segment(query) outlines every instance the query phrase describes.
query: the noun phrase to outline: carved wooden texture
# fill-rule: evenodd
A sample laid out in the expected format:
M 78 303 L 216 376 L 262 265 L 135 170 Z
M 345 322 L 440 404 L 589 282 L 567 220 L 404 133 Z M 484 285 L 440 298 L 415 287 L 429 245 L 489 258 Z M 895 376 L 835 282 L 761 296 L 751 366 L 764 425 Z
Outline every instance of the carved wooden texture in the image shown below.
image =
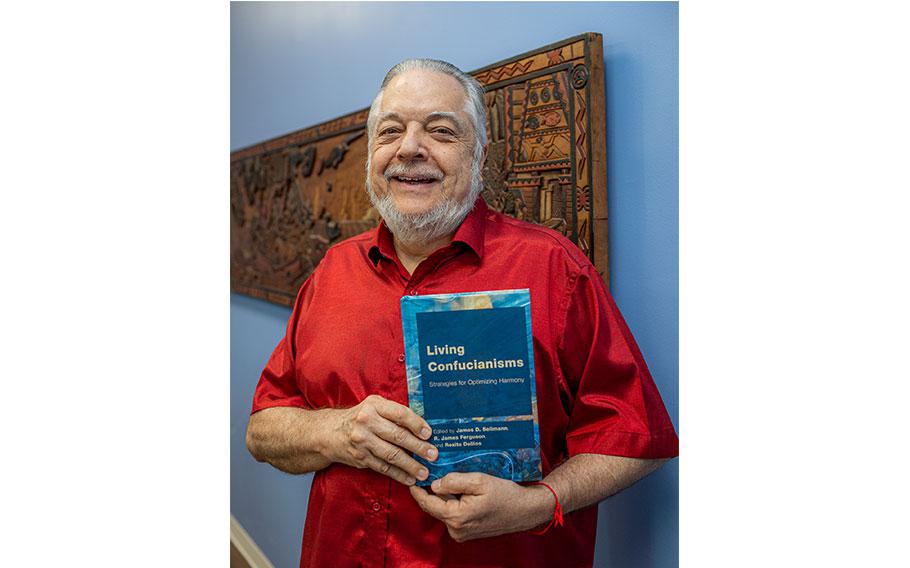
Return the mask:
M 485 187 L 482 195 L 491 207 L 514 217 L 551 227 L 571 239 L 594 263 L 604 279 L 608 280 L 605 122 L 602 35 L 591 33 L 570 38 L 483 68 L 471 73 L 486 88 L 490 149 L 483 173 Z M 379 219 L 364 191 L 367 109 L 362 110 L 231 153 L 231 289 L 288 306 L 292 305 L 297 291 L 331 245 L 375 226 Z

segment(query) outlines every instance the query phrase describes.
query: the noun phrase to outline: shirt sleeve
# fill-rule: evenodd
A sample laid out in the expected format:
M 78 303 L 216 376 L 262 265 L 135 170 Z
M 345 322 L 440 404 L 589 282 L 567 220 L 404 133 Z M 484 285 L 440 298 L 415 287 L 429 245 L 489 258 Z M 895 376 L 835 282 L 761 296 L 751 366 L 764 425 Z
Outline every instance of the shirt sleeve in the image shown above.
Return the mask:
M 569 456 L 587 453 L 651 459 L 678 456 L 678 438 L 664 404 L 637 345 L 602 279 L 592 266 L 582 268 L 574 279 L 570 280 L 566 308 L 565 326 L 559 346 L 560 363 L 572 397 L 566 440 Z
M 297 381 L 296 362 L 297 347 L 295 337 L 301 318 L 306 313 L 306 307 L 312 294 L 312 274 L 303 285 L 298 293 L 293 310 L 286 327 L 286 333 L 272 353 L 261 375 L 254 394 L 251 414 L 270 407 L 293 407 L 308 408 Z

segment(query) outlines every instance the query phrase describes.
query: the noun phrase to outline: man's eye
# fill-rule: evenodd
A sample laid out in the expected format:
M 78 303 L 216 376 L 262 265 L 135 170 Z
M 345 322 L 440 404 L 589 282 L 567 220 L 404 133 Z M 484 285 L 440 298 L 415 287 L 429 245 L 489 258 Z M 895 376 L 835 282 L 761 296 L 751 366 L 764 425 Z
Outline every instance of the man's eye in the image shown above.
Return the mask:
M 453 131 L 447 128 L 443 127 L 438 127 L 433 130 L 434 133 L 450 136 L 454 135 Z
M 398 129 L 394 128 L 385 128 L 387 129 L 382 129 L 379 133 L 380 136 L 383 136 L 392 135 L 398 132 Z

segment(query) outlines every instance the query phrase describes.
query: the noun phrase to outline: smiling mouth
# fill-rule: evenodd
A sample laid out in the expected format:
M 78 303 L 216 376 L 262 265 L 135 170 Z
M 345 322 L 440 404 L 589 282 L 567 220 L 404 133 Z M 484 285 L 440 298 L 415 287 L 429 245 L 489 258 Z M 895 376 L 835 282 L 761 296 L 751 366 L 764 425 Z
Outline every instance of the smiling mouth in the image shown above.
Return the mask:
M 394 176 L 390 179 L 393 179 L 401 183 L 414 186 L 428 185 L 434 183 L 439 180 L 435 178 L 429 177 L 401 176 Z

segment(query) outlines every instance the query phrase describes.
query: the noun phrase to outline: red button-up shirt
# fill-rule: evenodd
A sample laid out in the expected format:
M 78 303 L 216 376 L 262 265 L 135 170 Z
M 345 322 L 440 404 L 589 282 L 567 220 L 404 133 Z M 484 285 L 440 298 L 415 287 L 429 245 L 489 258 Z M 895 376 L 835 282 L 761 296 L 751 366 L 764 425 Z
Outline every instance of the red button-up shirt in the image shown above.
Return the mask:
M 252 412 L 275 406 L 294 406 L 311 409 L 354 406 L 372 393 L 408 405 L 399 298 L 405 295 L 529 288 L 530 296 L 543 476 L 575 454 L 588 453 L 648 458 L 677 456 L 679 440 L 639 350 L 598 272 L 576 246 L 556 232 L 490 211 L 480 198 L 448 246 L 434 252 L 409 275 L 395 255 L 392 235 L 384 225 L 332 247 L 299 292 L 285 335 L 268 361 L 255 392 Z M 593 563 L 597 506 L 567 514 L 564 525 L 537 536 L 525 532 L 459 543 L 449 537 L 443 523 L 420 510 L 405 486 L 369 469 L 360 470 L 336 463 L 314 474 L 302 545 L 301 566 L 585 566 Z

